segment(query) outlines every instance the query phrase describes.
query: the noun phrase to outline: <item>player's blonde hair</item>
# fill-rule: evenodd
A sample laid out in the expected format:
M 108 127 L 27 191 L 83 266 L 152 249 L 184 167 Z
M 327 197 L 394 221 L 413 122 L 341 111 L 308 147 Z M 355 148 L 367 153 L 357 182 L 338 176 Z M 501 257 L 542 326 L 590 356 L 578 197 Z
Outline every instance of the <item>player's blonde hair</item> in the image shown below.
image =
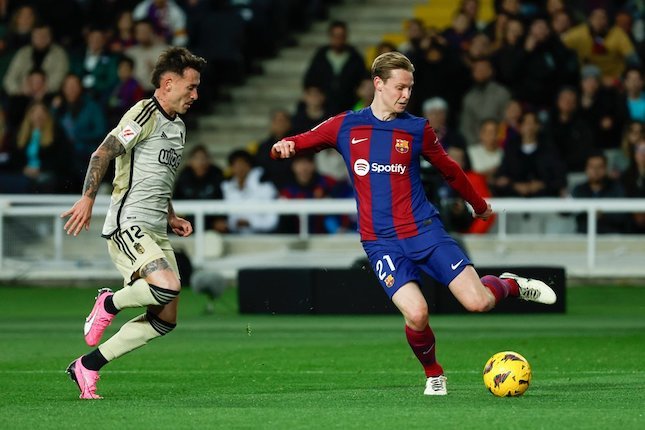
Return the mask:
M 415 69 L 412 63 L 406 56 L 399 52 L 394 51 L 381 54 L 374 60 L 371 69 L 371 73 L 372 79 L 378 76 L 384 81 L 390 78 L 392 70 L 401 69 L 414 73 Z

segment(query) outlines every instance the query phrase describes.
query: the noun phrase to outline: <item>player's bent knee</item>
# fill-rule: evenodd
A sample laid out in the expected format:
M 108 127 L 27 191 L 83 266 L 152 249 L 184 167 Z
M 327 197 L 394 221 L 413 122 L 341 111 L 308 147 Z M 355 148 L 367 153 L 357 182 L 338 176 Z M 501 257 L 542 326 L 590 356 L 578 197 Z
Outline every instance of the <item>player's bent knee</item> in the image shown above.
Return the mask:
M 180 289 L 174 289 L 161 287 L 153 284 L 149 284 L 150 291 L 152 295 L 159 305 L 166 305 L 173 301 L 180 293 Z
M 407 323 L 411 328 L 415 330 L 420 331 L 424 329 L 428 323 L 428 312 L 427 307 L 418 307 L 407 312 L 406 312 L 405 316 Z
M 146 318 L 155 331 L 160 335 L 158 336 L 163 336 L 167 334 L 171 331 L 176 327 L 176 323 L 172 323 L 162 320 L 159 316 L 152 312 L 148 311 L 146 314 Z
M 493 306 L 488 297 L 484 296 L 477 296 L 468 299 L 462 302 L 462 305 L 470 312 L 480 313 L 489 311 Z

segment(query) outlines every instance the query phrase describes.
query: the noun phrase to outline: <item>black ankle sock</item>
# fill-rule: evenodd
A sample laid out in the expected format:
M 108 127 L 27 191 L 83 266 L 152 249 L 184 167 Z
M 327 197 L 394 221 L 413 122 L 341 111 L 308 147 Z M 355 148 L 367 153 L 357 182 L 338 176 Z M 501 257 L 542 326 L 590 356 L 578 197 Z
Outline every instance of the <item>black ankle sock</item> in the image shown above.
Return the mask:
M 104 301 L 104 307 L 105 311 L 111 314 L 116 315 L 119 311 L 120 310 L 115 307 L 113 300 L 113 295 L 109 295 Z
M 105 365 L 109 362 L 101 353 L 98 348 L 93 351 L 85 355 L 81 359 L 82 365 L 86 368 L 90 370 L 97 371 L 101 369 Z

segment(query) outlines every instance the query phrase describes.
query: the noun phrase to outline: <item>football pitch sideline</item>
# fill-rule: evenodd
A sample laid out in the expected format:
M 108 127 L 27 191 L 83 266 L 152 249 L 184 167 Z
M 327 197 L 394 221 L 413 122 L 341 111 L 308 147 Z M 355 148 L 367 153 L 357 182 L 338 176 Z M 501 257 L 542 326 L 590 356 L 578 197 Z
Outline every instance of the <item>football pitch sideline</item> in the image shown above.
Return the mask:
M 430 316 L 437 339 L 437 356 L 448 376 L 448 397 L 422 396 L 425 379 L 421 367 L 404 339 L 403 320 L 397 316 L 316 316 L 238 315 L 235 290 L 228 291 L 216 305 L 214 315 L 203 315 L 204 299 L 187 290 L 182 291 L 179 326 L 173 333 L 104 367 L 97 391 L 105 400 L 79 401 L 77 387 L 63 371 L 70 362 L 90 349 L 83 342 L 83 320 L 93 305 L 95 289 L 0 287 L 0 428 L 5 429 L 329 429 L 602 429 L 645 429 L 645 288 L 612 286 L 574 287 L 569 289 L 567 315 L 470 315 Z M 489 356 L 503 350 L 514 350 L 525 356 L 533 368 L 533 380 L 525 396 L 515 398 L 497 398 L 488 393 L 482 381 L 482 369 Z M 122 311 L 105 335 L 110 336 L 128 319 L 142 312 Z

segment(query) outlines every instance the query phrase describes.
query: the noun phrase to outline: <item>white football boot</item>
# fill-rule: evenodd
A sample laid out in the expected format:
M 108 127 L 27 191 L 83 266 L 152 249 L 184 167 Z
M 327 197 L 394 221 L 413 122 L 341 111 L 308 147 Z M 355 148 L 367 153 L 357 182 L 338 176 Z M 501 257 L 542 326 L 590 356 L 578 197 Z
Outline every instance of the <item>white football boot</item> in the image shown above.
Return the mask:
M 556 294 L 550 287 L 543 282 L 539 280 L 521 277 L 511 273 L 506 272 L 499 276 L 502 279 L 512 279 L 516 281 L 519 287 L 519 299 L 546 304 L 552 304 L 556 302 Z
M 447 387 L 446 383 L 447 379 L 444 375 L 433 377 L 428 377 L 426 382 L 426 386 L 424 391 L 424 395 L 447 395 Z

